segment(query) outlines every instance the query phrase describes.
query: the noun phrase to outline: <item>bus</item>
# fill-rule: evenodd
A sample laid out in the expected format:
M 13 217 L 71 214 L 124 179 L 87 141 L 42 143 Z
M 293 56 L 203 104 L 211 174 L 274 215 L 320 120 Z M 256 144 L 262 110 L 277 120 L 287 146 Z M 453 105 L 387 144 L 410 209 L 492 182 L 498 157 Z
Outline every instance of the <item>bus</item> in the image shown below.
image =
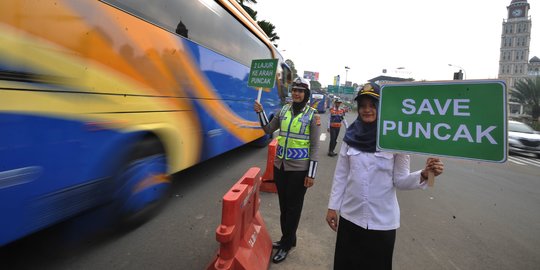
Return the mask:
M 328 99 L 326 95 L 325 94 L 317 93 L 313 93 L 311 97 L 310 103 L 312 108 L 317 109 L 318 112 L 321 113 L 325 113 L 327 108 L 328 108 Z
M 249 143 L 264 145 L 270 139 L 262 130 L 252 106 L 258 91 L 246 85 L 252 59 L 280 59 L 274 88 L 263 89 L 261 102 L 268 112 L 275 111 L 285 102 L 292 74 L 280 54 L 257 24 L 234 0 L 100 0 L 90 1 L 68 0 L 43 1 L 21 0 L 1 0 L 0 5 L 0 247 L 58 223 L 101 208 L 121 223 L 132 221 L 150 211 L 166 197 L 170 186 L 170 175 L 228 151 Z

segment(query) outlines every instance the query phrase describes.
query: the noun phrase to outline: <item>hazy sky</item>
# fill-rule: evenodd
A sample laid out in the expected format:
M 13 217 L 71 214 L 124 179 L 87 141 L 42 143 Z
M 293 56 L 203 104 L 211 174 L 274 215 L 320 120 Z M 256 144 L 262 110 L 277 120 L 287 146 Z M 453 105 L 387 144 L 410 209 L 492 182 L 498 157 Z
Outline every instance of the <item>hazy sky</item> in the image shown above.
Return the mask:
M 319 81 L 324 85 L 332 84 L 333 76 L 340 74 L 343 83 L 346 75 L 345 66 L 350 66 L 346 80 L 363 84 L 369 79 L 381 75 L 383 69 L 388 69 L 387 75 L 405 77 L 412 77 L 418 80 L 451 80 L 453 73 L 460 68 L 447 66 L 451 64 L 462 67 L 465 71 L 467 79 L 480 79 L 497 78 L 503 19 L 507 19 L 507 8 L 512 0 L 334 0 L 330 1 L 314 0 L 257 0 L 257 4 L 251 6 L 258 12 L 257 19 L 271 21 L 276 27 L 276 32 L 280 37 L 278 44 L 285 58 L 293 60 L 300 76 L 306 70 L 320 73 Z M 532 19 L 532 33 L 529 59 L 536 55 L 540 58 L 540 2 L 532 0 L 528 0 L 530 6 L 529 15 Z

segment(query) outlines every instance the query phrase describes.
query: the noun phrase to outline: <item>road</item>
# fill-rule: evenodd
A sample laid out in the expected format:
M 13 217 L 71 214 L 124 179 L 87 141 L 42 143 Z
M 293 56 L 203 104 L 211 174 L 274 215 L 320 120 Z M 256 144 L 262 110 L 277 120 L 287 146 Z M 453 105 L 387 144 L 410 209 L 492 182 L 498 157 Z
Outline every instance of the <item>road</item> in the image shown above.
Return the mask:
M 511 156 L 508 162 L 500 164 L 467 161 L 444 158 L 446 173 L 436 178 L 435 187 L 422 191 L 399 191 L 398 196 L 402 212 L 401 226 L 398 230 L 394 256 L 394 269 L 538 269 L 540 260 L 540 159 Z M 249 167 L 258 166 L 264 170 L 266 162 L 266 150 L 245 146 L 237 149 L 175 175 L 173 192 L 162 212 L 144 225 L 128 232 L 89 239 L 76 248 L 66 248 L 57 242 L 52 233 L 46 232 L 1 250 L 0 269 L 203 269 L 212 261 L 218 248 L 215 238 L 215 230 L 221 219 L 221 198 Z M 332 269 L 335 233 L 329 229 L 324 220 L 336 159 L 325 155 L 328 147 L 328 138 L 321 145 L 319 169 L 315 186 L 309 189 L 306 195 L 304 209 L 298 233 L 298 245 L 284 262 L 278 265 L 271 265 L 269 269 Z M 277 194 L 261 193 L 261 212 L 272 239 L 280 237 Z M 412 156 L 412 170 L 421 169 L 426 157 Z M 322 116 L 324 127 L 328 113 Z M 348 120 L 352 123 L 354 116 L 348 115 Z

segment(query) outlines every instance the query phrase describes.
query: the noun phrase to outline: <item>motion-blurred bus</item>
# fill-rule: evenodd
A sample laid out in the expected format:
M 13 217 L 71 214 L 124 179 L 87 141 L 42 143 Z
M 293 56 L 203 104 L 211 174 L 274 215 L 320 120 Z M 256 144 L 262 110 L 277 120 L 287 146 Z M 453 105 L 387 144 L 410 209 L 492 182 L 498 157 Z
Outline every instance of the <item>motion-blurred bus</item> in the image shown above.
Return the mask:
M 312 108 L 317 109 L 318 112 L 321 113 L 325 113 L 327 108 L 328 108 L 328 99 L 326 95 L 317 93 L 313 93 L 311 97 L 310 103 Z
M 0 246 L 90 210 L 105 208 L 120 221 L 129 221 L 150 210 L 165 197 L 170 184 L 169 175 L 251 142 L 264 144 L 268 138 L 261 129 L 253 105 L 258 90 L 246 86 L 252 59 L 279 58 L 276 87 L 263 90 L 262 102 L 268 112 L 276 110 L 284 102 L 290 77 L 290 71 L 279 54 L 259 27 L 234 0 L 106 0 L 96 1 L 64 0 L 46 1 L 24 0 L 1 0 L 0 5 Z

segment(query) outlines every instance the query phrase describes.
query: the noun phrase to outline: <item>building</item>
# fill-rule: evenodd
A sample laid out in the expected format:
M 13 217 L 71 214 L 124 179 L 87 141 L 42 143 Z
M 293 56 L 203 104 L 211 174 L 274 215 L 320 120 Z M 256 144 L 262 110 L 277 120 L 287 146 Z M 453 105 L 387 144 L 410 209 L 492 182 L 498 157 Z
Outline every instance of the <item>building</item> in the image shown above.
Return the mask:
M 368 80 L 369 82 L 376 83 L 380 85 L 399 82 L 410 82 L 415 80 L 412 78 L 405 78 L 389 76 L 381 75 Z
M 540 58 L 539 58 L 535 56 L 529 61 L 528 68 L 528 75 L 531 76 L 540 76 Z
M 502 28 L 500 56 L 498 78 L 506 81 L 509 90 L 511 92 L 517 81 L 530 76 L 535 76 L 540 74 L 540 59 L 535 56 L 529 60 L 532 21 L 529 14 L 530 5 L 527 0 L 512 0 L 508 7 L 507 19 L 503 19 Z M 510 114 L 514 114 L 521 115 L 525 113 L 524 108 L 521 104 L 510 102 Z
M 528 12 L 530 8 L 530 4 L 525 0 L 512 0 L 510 5 L 507 8 L 508 12 L 507 19 L 503 20 L 499 66 L 499 72 L 498 77 L 505 80 L 511 89 L 517 81 L 528 76 L 529 50 L 531 35 L 531 27 L 532 23 Z

